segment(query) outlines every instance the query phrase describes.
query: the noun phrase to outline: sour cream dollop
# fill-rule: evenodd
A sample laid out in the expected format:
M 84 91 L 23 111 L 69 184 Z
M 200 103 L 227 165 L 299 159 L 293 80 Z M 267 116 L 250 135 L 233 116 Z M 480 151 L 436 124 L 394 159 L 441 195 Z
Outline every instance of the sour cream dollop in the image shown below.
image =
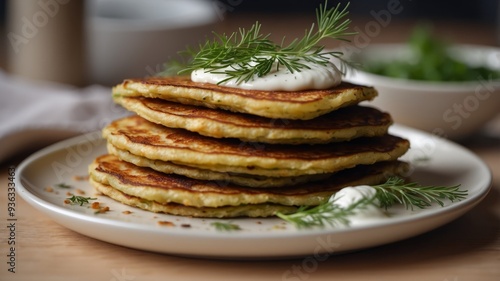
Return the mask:
M 334 194 L 329 200 L 330 203 L 335 204 L 342 208 L 345 208 L 354 203 L 360 200 L 364 197 L 372 198 L 376 195 L 376 191 L 373 187 L 366 185 L 358 185 L 360 186 L 347 187 L 343 188 Z M 368 221 L 374 219 L 387 218 L 387 215 L 378 207 L 374 204 L 370 204 L 363 208 L 359 208 L 354 210 L 354 215 L 348 217 L 352 224 Z
M 284 66 L 280 66 L 278 70 L 275 64 L 271 71 L 267 74 L 261 77 L 256 76 L 247 82 L 237 83 L 235 78 L 219 84 L 224 86 L 252 90 L 281 91 L 294 91 L 320 89 L 327 89 L 339 85 L 342 80 L 342 73 L 334 63 L 330 62 L 326 65 L 321 65 L 303 61 L 301 62 L 309 67 L 292 73 Z M 195 82 L 218 84 L 229 77 L 225 73 L 212 73 L 208 72 L 204 69 L 197 69 L 191 73 L 191 80 Z

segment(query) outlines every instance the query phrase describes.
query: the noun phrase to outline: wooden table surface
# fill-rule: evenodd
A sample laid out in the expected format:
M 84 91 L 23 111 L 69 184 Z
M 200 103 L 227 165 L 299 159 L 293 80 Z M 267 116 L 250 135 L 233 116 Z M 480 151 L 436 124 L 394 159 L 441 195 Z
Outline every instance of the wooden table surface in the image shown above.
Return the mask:
M 11 234 L 7 213 L 7 196 L 9 166 L 18 164 L 18 159 L 0 166 L 0 257 L 0 280 L 101 280 L 106 281 L 145 280 L 250 280 L 419 280 L 453 281 L 476 280 L 499 280 L 500 274 L 500 140 L 479 135 L 463 144 L 488 164 L 494 175 L 492 188 L 486 199 L 465 215 L 444 226 L 419 236 L 391 244 L 347 254 L 329 256 L 327 260 L 320 262 L 314 270 L 301 271 L 291 277 L 284 274 L 292 270 L 301 270 L 304 259 L 248 261 L 211 260 L 164 255 L 121 247 L 90 238 L 62 227 L 37 211 L 18 196 L 16 200 L 16 227 L 14 232 L 16 243 L 16 273 L 9 272 L 9 238 Z M 461 37 L 465 41 L 487 44 L 495 44 L 491 29 L 474 34 Z M 396 41 L 395 37 L 383 33 L 373 41 Z M 393 35 L 408 31 L 400 26 L 392 26 Z M 281 20 L 276 29 L 286 28 L 285 22 Z M 451 35 L 460 33 L 454 28 L 450 28 Z M 225 23 L 227 28 L 231 22 L 229 18 Z

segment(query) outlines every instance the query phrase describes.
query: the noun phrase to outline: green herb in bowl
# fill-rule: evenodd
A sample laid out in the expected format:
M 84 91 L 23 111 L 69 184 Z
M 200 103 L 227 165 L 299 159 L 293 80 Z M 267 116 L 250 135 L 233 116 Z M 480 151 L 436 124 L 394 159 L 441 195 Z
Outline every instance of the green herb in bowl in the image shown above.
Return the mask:
M 414 31 L 407 44 L 411 52 L 412 60 L 374 61 L 367 62 L 362 69 L 368 72 L 380 75 L 397 78 L 417 80 L 450 82 L 469 81 L 477 80 L 481 77 L 491 79 L 496 79 L 500 78 L 500 72 L 488 68 L 483 66 L 474 67 L 467 64 L 452 56 L 449 51 L 449 44 L 433 36 L 428 28 L 419 26 Z

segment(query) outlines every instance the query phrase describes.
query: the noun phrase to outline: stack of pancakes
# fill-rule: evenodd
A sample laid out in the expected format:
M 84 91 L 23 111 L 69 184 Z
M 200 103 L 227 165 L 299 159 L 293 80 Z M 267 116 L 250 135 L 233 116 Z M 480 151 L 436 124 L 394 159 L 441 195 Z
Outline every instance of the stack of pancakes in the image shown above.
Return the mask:
M 388 134 L 388 129 L 392 122 L 390 115 L 373 108 L 357 105 L 362 101 L 373 99 L 378 94 L 374 88 L 345 83 L 327 90 L 308 90 L 292 92 L 249 90 L 193 82 L 187 77 L 155 77 L 142 79 L 129 79 L 113 88 L 113 100 L 136 114 L 113 122 L 102 130 L 107 143 L 109 154 L 98 157 L 89 167 L 90 181 L 98 191 L 120 202 L 155 212 L 197 217 L 264 217 L 293 212 L 300 206 L 312 206 L 322 203 L 342 187 L 363 184 L 373 185 L 384 182 L 388 176 L 402 174 L 407 165 L 397 159 L 410 148 L 407 140 Z

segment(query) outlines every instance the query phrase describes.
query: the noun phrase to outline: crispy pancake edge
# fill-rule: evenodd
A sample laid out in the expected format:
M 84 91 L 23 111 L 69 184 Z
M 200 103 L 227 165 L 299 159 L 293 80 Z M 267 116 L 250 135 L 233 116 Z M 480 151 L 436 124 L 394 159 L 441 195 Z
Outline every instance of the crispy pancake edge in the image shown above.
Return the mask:
M 312 90 L 288 92 L 282 91 L 271 91 L 249 90 L 221 86 L 212 84 L 192 82 L 189 77 L 177 76 L 173 77 L 153 77 L 142 79 L 127 79 L 112 89 L 113 95 L 134 96 L 140 96 L 163 99 L 181 103 L 223 109 L 232 111 L 252 114 L 269 118 L 298 119 L 308 120 L 346 106 L 353 105 L 363 101 L 371 100 L 377 96 L 377 91 L 372 87 L 357 85 L 345 82 L 335 87 L 324 90 Z
M 109 154 L 116 156 L 122 160 L 141 167 L 147 167 L 162 173 L 171 174 L 176 174 L 202 180 L 218 181 L 223 182 L 227 182 L 242 186 L 246 186 L 254 188 L 274 188 L 286 186 L 290 186 L 302 183 L 324 179 L 330 176 L 330 174 L 322 174 L 291 177 L 275 177 L 257 176 L 246 174 L 239 174 L 232 172 L 221 172 L 180 165 L 175 163 L 158 160 L 153 160 L 143 157 L 135 155 L 125 150 L 119 149 L 108 143 L 107 148 Z
M 278 213 L 288 214 L 296 211 L 298 207 L 273 204 L 250 204 L 237 206 L 209 207 L 194 207 L 173 203 L 169 203 L 161 204 L 154 201 L 143 199 L 139 197 L 128 195 L 112 187 L 113 186 L 103 184 L 90 179 L 89 181 L 97 191 L 121 203 L 156 213 L 163 213 L 180 216 L 184 216 L 204 218 L 223 218 L 246 217 L 270 217 Z
M 138 97 L 114 97 L 115 102 L 151 122 L 172 128 L 182 128 L 206 136 L 218 138 L 237 138 L 243 141 L 290 144 L 311 144 L 346 141 L 360 137 L 368 137 L 379 136 L 387 133 L 389 126 L 393 123 L 390 115 L 373 108 L 355 105 L 337 110 L 310 120 L 272 119 L 245 114 L 175 103 L 158 99 Z
M 297 170 L 295 176 L 303 174 L 326 173 L 334 172 L 360 164 L 370 164 L 380 161 L 395 160 L 404 154 L 409 148 L 409 143 L 406 139 L 389 135 L 378 137 L 358 139 L 348 142 L 309 146 L 279 145 L 255 143 L 245 143 L 238 140 L 228 139 L 216 139 L 202 136 L 185 130 L 168 128 L 150 122 L 138 116 L 131 116 L 114 121 L 103 129 L 103 136 L 112 144 L 118 148 L 127 150 L 133 154 L 150 159 L 174 162 L 179 164 L 209 169 L 214 166 L 243 167 L 249 169 L 257 167 L 265 169 L 284 169 Z
M 267 189 L 259 189 L 243 187 L 226 183 L 222 184 L 218 182 L 197 180 L 180 176 L 161 173 L 148 168 L 139 167 L 124 161 L 119 160 L 116 156 L 104 155 L 95 159 L 89 167 L 89 175 L 93 180 L 113 187 L 129 195 L 161 203 L 176 203 L 188 206 L 199 207 L 214 207 L 269 203 L 292 206 L 315 205 L 325 201 L 336 191 L 343 187 L 364 184 L 373 185 L 384 181 L 388 176 L 407 172 L 407 163 L 397 161 L 378 163 L 374 165 L 360 166 L 339 173 L 325 180 L 294 186 L 289 188 Z

